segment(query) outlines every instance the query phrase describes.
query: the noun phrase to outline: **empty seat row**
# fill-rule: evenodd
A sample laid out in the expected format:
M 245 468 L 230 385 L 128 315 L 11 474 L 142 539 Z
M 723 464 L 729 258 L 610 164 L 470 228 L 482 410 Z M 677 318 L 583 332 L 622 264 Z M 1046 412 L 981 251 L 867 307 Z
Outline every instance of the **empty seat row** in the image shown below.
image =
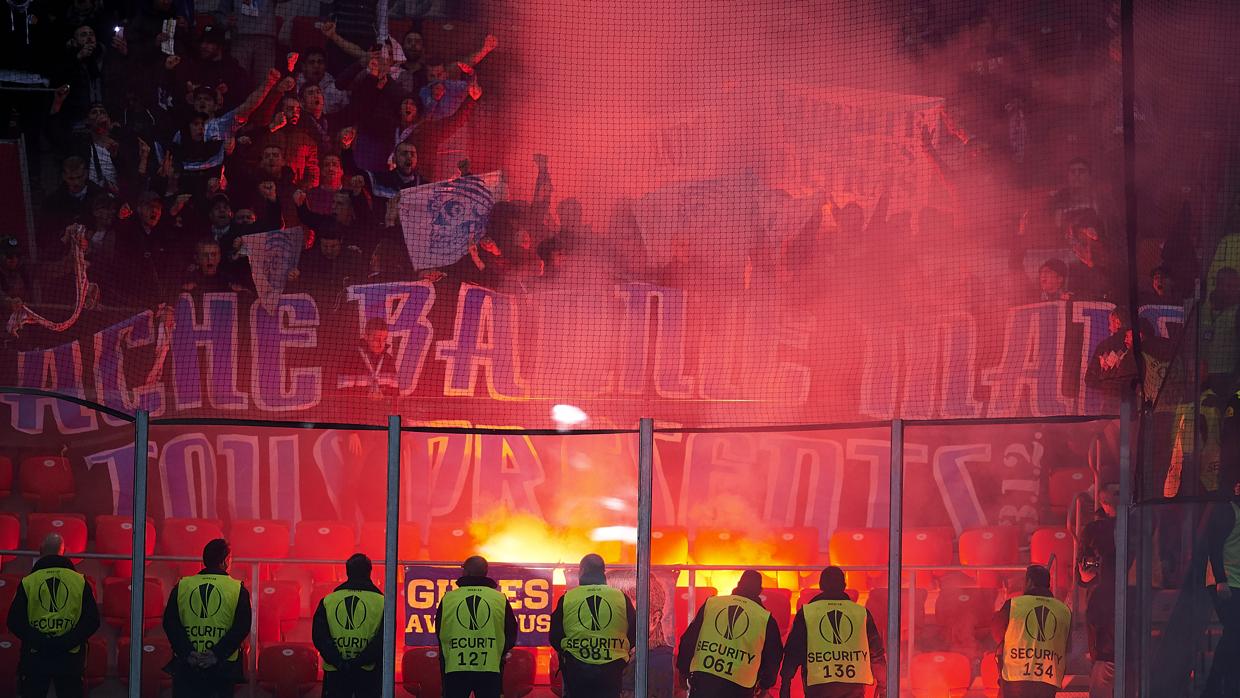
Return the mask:
M 6 497 L 12 494 L 15 482 L 22 496 L 39 511 L 58 511 L 76 496 L 76 485 L 69 459 L 61 456 L 39 455 L 23 458 L 15 468 L 13 460 L 6 456 L 0 456 L 0 497 Z

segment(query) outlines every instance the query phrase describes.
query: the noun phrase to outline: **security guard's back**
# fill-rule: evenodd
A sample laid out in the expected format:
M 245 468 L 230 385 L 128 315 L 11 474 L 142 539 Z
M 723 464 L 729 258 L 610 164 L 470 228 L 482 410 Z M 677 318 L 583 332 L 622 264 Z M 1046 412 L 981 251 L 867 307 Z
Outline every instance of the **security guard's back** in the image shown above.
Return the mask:
M 1041 564 L 1027 567 L 1025 593 L 1007 601 L 995 616 L 992 629 L 1000 644 L 997 656 L 1000 672 L 1000 685 L 1002 698 L 1053 698 L 1057 693 L 1063 678 L 1071 628 L 1071 613 L 1066 605 L 1054 598 L 1050 590 L 1050 572 Z
M 457 587 L 444 595 L 436 611 L 435 627 L 440 647 L 440 662 L 444 698 L 499 698 L 502 693 L 502 675 L 505 658 L 515 645 L 518 632 L 517 620 L 507 597 L 498 589 L 498 585 L 489 575 L 489 564 L 482 556 L 472 556 L 462 564 L 463 576 L 457 580 Z
M 758 691 L 764 691 L 775 685 L 783 652 L 779 630 L 772 616 L 761 604 L 762 578 L 755 570 L 745 570 L 733 594 L 709 599 L 704 603 L 680 640 L 677 667 L 682 677 L 688 676 L 691 697 L 729 698 L 754 695 Z
M 383 617 L 384 597 L 371 578 L 373 566 L 369 558 L 359 552 L 346 561 L 346 580 L 320 601 L 315 611 L 312 624 L 312 640 L 324 660 L 323 698 L 373 698 L 381 695 L 382 685 Z
M 87 650 L 86 641 L 99 627 L 99 615 L 93 594 L 84 577 L 76 571 L 72 562 L 63 556 L 63 540 L 58 534 L 51 534 L 42 542 L 40 558 L 18 587 L 7 617 L 8 628 L 21 642 L 19 694 L 24 697 L 43 697 L 54 684 L 58 698 L 72 698 L 83 695 L 83 679 Z
M 232 696 L 235 686 L 243 680 L 243 670 L 240 658 L 240 648 L 250 629 L 251 610 L 249 593 L 240 581 L 227 575 L 232 553 L 226 540 L 216 539 L 209 542 L 203 549 L 203 568 L 199 573 L 181 579 L 172 590 L 163 617 L 163 626 L 175 656 L 165 669 L 173 675 L 173 694 L 175 698 L 220 698 Z

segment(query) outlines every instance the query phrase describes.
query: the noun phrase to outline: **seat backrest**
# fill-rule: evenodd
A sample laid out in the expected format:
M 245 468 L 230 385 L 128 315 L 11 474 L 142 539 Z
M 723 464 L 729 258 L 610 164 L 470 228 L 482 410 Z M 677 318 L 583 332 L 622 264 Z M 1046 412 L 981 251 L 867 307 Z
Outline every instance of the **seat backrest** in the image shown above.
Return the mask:
M 26 548 L 37 551 L 45 537 L 53 532 L 63 537 L 66 553 L 85 552 L 87 543 L 87 528 L 85 519 L 81 514 L 71 513 L 32 513 L 27 515 L 27 537 Z
M 103 617 L 127 624 L 129 620 L 132 589 L 131 579 L 126 577 L 109 577 L 104 580 L 102 599 L 100 609 Z M 143 617 L 147 619 L 156 618 L 162 615 L 166 598 L 161 580 L 157 577 L 145 577 L 143 593 Z
M 162 555 L 181 556 L 200 559 L 203 549 L 212 539 L 225 538 L 221 521 L 213 519 L 183 518 L 168 518 L 162 522 L 156 548 L 157 552 Z M 194 561 L 173 563 L 173 567 L 180 576 L 192 575 L 201 569 L 201 562 Z
M 0 456 L 0 496 L 7 496 L 11 494 L 14 477 L 14 466 L 12 460 L 6 456 Z
M 823 561 L 825 554 L 819 550 L 819 532 L 817 528 L 804 527 L 779 529 L 773 535 L 775 548 L 769 564 L 816 565 Z
M 254 520 L 244 519 L 231 522 L 229 539 L 234 557 L 242 558 L 246 557 L 274 559 L 286 558 L 290 551 L 290 530 L 288 524 L 273 520 Z
M 327 559 L 340 560 L 347 559 L 356 550 L 355 535 L 352 526 L 332 521 L 301 521 L 296 524 L 292 557 L 304 559 Z
M 100 515 L 95 518 L 95 552 L 128 555 L 132 554 L 133 518 L 129 516 Z M 145 539 L 145 544 L 147 555 L 153 554 L 156 546 L 155 528 L 152 521 L 148 517 Z
M 1055 564 L 1051 570 L 1053 577 L 1053 585 L 1056 590 L 1066 589 L 1071 583 L 1072 569 L 1075 563 L 1075 545 L 1071 535 L 1064 527 L 1058 526 L 1041 527 L 1033 532 L 1030 543 L 1030 559 L 1032 563 L 1047 565 L 1053 555 Z
M 830 559 L 832 564 L 841 566 L 860 565 L 886 565 L 888 560 L 889 545 L 887 529 L 871 529 L 857 528 L 855 529 L 837 529 L 831 537 L 829 544 Z
M 103 638 L 96 636 L 88 639 L 86 660 L 84 676 L 88 684 L 96 684 L 102 682 L 106 675 L 109 662 L 107 641 Z
M 14 574 L 0 574 L 0 618 L 7 618 L 8 611 L 12 603 L 22 576 Z
M 943 589 L 935 602 L 935 620 L 941 625 L 962 625 L 972 627 L 979 627 L 987 625 L 994 614 L 994 607 L 996 592 L 994 588 L 965 588 Z
M 0 549 L 11 550 L 16 550 L 22 548 L 20 532 L 21 526 L 20 520 L 16 515 L 5 513 L 0 513 Z M 0 565 L 4 564 L 15 559 L 15 556 L 0 556 Z
M 524 647 L 516 647 L 512 652 L 504 667 L 502 682 L 503 686 L 503 697 L 519 698 L 532 692 L 536 676 L 537 657 L 534 648 Z
M 1051 471 L 1049 479 L 1048 496 L 1051 506 L 1060 508 L 1067 507 L 1076 495 L 1091 488 L 1094 483 L 1093 472 L 1087 467 L 1061 467 Z
M 319 655 L 312 645 L 297 643 L 282 643 L 264 647 L 259 655 L 258 666 L 258 682 L 266 687 L 274 688 L 277 695 L 287 695 L 298 694 L 310 688 L 318 679 L 319 667 Z
M 791 601 L 791 590 L 779 588 L 764 588 L 761 594 L 762 603 L 774 619 L 782 635 L 790 628 L 792 618 Z
M 284 621 L 292 620 L 301 616 L 301 586 L 296 580 L 280 579 L 260 582 L 257 586 L 257 603 L 256 620 L 259 642 L 264 644 L 281 641 L 281 626 Z
M 466 526 L 434 526 L 429 539 L 429 557 L 433 560 L 463 560 L 476 553 L 476 542 Z
M 651 532 L 651 564 L 661 565 L 676 564 L 684 564 L 688 562 L 688 537 L 685 529 L 678 527 L 661 527 Z
M 58 500 L 63 503 L 77 492 L 72 470 L 68 459 L 62 456 L 42 455 L 28 457 L 22 460 L 19 469 L 19 484 L 23 494 L 27 498 L 41 504 L 53 504 Z
M 905 529 L 902 540 L 902 560 L 905 565 L 951 565 L 953 560 L 953 532 L 951 528 L 943 527 Z
M 406 650 L 403 657 L 403 682 L 404 688 L 417 698 L 438 698 L 442 692 L 442 685 L 439 662 L 439 649 L 435 647 L 411 647 Z
M 17 677 L 20 654 L 20 644 L 16 637 L 6 634 L 0 634 L 0 681 L 6 686 L 15 687 Z
M 143 636 L 141 669 L 144 682 L 167 683 L 170 679 L 163 669 L 173 657 L 173 652 L 167 639 L 162 637 Z M 118 640 L 118 672 L 123 682 L 127 682 L 129 675 L 129 664 L 128 659 L 130 643 L 128 636 L 120 636 Z
M 360 531 L 358 550 L 375 561 L 386 558 L 386 528 L 383 522 L 364 522 Z M 422 545 L 420 528 L 417 524 L 403 523 L 399 525 L 398 540 L 398 553 L 401 559 L 414 560 L 419 558 Z
M 1013 565 L 1019 561 L 1019 529 L 1012 526 L 994 526 L 965 531 L 960 537 L 960 564 L 981 566 L 992 565 Z

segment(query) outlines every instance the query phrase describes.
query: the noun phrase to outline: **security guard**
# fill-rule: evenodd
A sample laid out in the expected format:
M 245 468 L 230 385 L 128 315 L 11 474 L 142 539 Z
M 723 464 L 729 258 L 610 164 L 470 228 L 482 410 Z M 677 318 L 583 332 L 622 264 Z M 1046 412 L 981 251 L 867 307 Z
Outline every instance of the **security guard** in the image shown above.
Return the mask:
M 350 557 L 345 564 L 347 579 L 317 604 L 312 623 L 312 640 L 323 659 L 324 676 L 322 698 L 377 698 L 382 693 L 382 673 L 380 666 L 382 659 L 384 597 L 371 580 L 372 562 L 366 555 L 359 553 Z
M 636 639 L 636 610 L 622 591 L 607 585 L 604 560 L 598 554 L 588 554 L 581 560 L 579 570 L 579 585 L 565 593 L 558 603 L 551 617 L 549 639 L 559 656 L 566 698 L 618 698 L 622 688 L 624 671 Z
M 1045 566 L 1031 565 L 1027 568 L 1024 594 L 1007 601 L 994 617 L 992 629 L 1000 644 L 997 656 L 1000 672 L 1000 698 L 1054 698 L 1062 682 L 1071 627 L 1071 611 L 1050 592 L 1050 572 Z
M 87 653 L 86 641 L 100 626 L 98 610 L 92 591 L 83 576 L 76 571 L 72 562 L 63 556 L 64 542 L 60 535 L 50 534 L 41 543 L 39 559 L 18 587 L 7 617 L 7 628 L 22 642 L 19 666 L 19 695 L 25 698 L 44 698 L 53 684 L 57 698 L 77 698 L 84 694 L 83 678 Z
M 781 672 L 780 698 L 791 697 L 793 679 L 800 668 L 806 698 L 864 698 L 866 685 L 876 685 L 875 698 L 886 698 L 885 648 L 874 619 L 866 608 L 851 601 L 846 591 L 845 576 L 841 568 L 832 566 L 822 570 L 819 583 L 821 593 L 809 601 L 796 615 L 787 639 Z
M 436 631 L 440 646 L 440 661 L 444 698 L 500 698 L 502 691 L 502 673 L 505 660 L 516 643 L 518 628 L 517 620 L 507 597 L 498 590 L 498 584 L 488 576 L 488 562 L 482 556 L 473 556 L 464 561 L 462 568 L 464 575 L 457 580 L 457 587 L 444 595 L 436 611 Z
M 236 685 L 243 681 L 243 668 L 240 659 L 240 648 L 251 628 L 251 606 L 249 593 L 240 581 L 228 576 L 228 570 L 231 560 L 231 548 L 225 539 L 214 539 L 204 547 L 202 556 L 204 568 L 195 575 L 183 578 L 172 588 L 163 617 L 163 626 L 174 654 L 173 658 L 165 668 L 173 676 L 172 689 L 174 698 L 226 698 L 232 696 Z
M 745 570 L 732 594 L 708 599 L 702 606 L 680 640 L 677 665 L 681 678 L 687 676 L 691 697 L 721 698 L 751 696 L 775 685 L 783 653 L 779 629 L 774 619 L 761 603 L 762 577 L 756 570 Z

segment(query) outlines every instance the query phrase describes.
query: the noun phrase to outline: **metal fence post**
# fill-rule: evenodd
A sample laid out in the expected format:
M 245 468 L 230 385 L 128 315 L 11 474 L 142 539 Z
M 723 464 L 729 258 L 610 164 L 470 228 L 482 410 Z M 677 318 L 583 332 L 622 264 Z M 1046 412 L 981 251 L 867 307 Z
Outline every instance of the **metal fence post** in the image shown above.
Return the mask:
M 384 570 L 384 640 L 385 646 L 382 665 L 383 693 L 384 698 L 393 698 L 395 693 L 395 676 L 397 625 L 396 601 L 401 595 L 397 585 L 397 567 L 399 560 L 399 521 L 400 466 L 401 418 L 396 415 L 389 416 L 387 433 L 388 438 L 386 509 L 385 563 Z
M 129 687 L 129 698 L 140 698 L 141 682 L 142 642 L 146 552 L 146 516 L 148 468 L 149 416 L 147 411 L 138 409 L 135 422 L 134 479 L 132 498 L 132 532 L 131 585 L 129 675 L 131 679 Z
M 888 593 L 887 662 L 887 693 L 891 696 L 900 696 L 900 634 L 902 611 L 901 595 L 902 563 L 901 557 L 902 551 L 903 441 L 903 419 L 893 419 L 890 429 L 889 541 Z
M 653 419 L 641 418 L 639 433 L 639 480 L 637 509 L 638 513 L 636 592 L 637 629 L 636 666 L 634 676 L 634 698 L 643 698 L 647 697 L 648 675 L 649 623 L 644 620 L 650 618 L 649 599 L 652 520 L 653 446 Z
M 1129 516 L 1132 499 L 1132 469 L 1131 465 L 1132 416 L 1134 391 L 1126 391 L 1123 397 L 1120 413 L 1119 473 L 1120 479 L 1119 501 L 1116 510 L 1115 545 L 1116 554 L 1115 593 L 1115 658 L 1114 697 L 1127 698 L 1128 640 L 1127 614 L 1129 551 Z

